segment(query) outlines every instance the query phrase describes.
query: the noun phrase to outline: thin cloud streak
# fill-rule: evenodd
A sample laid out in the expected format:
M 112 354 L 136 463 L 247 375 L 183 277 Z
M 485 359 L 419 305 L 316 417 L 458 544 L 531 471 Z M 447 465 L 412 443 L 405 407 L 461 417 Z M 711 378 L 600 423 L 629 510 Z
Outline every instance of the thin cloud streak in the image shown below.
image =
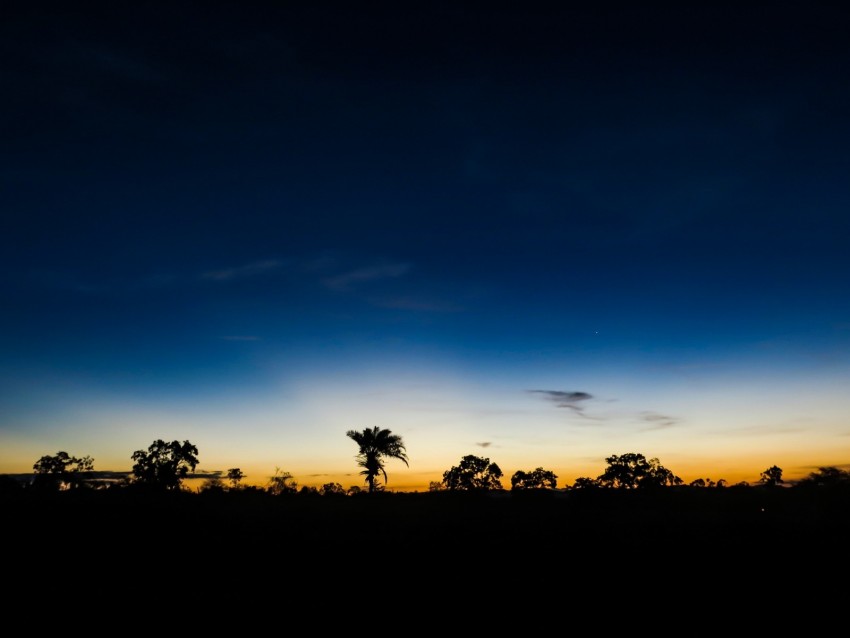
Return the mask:
M 406 263 L 396 263 L 394 264 L 382 264 L 365 267 L 343 273 L 323 280 L 324 285 L 330 289 L 340 291 L 348 291 L 360 284 L 368 283 L 381 280 L 398 278 L 404 276 L 410 269 L 410 265 Z
M 426 312 L 445 313 L 462 312 L 464 308 L 450 302 L 445 302 L 434 300 L 418 299 L 414 297 L 396 297 L 392 298 L 375 299 L 371 301 L 375 306 L 391 309 L 395 309 Z
M 192 473 L 187 476 L 187 478 L 192 479 L 221 478 L 224 473 L 222 470 L 210 470 L 200 469 L 196 472 Z
M 666 415 L 650 411 L 645 411 L 640 413 L 639 418 L 640 420 L 649 424 L 649 426 L 642 429 L 642 431 L 652 431 L 670 428 L 680 423 L 680 419 Z
M 713 433 L 719 436 L 735 435 L 739 436 L 764 435 L 768 436 L 778 434 L 793 434 L 806 431 L 806 428 L 786 426 L 766 425 L 720 430 Z
M 272 259 L 246 264 L 241 266 L 206 272 L 201 275 L 202 279 L 220 282 L 225 282 L 257 276 L 280 268 L 283 264 L 280 260 Z

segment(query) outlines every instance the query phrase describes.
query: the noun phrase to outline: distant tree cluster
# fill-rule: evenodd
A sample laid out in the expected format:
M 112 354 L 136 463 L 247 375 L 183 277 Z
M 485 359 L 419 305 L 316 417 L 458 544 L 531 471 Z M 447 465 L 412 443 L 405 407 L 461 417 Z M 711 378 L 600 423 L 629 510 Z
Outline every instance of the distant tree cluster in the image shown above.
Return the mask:
M 820 467 L 817 471 L 811 472 L 808 476 L 797 483 L 797 487 L 806 489 L 826 487 L 827 488 L 841 487 L 850 489 L 850 471 L 846 471 L 833 466 L 827 466 L 825 467 Z
M 591 487 L 632 489 L 681 485 L 683 481 L 660 463 L 658 459 L 646 459 L 644 455 L 634 453 L 606 457 L 607 469 L 595 479 L 580 476 L 573 487 L 578 489 Z M 443 489 L 450 491 L 482 491 L 503 489 L 501 482 L 502 472 L 498 465 L 490 462 L 489 458 L 467 455 L 462 458 L 459 464 L 446 471 L 440 484 L 431 483 L 431 491 L 437 491 Z M 552 471 L 539 467 L 531 471 L 519 470 L 510 477 L 511 491 L 538 490 L 557 490 L 557 476 Z
M 728 484 L 725 479 L 721 479 L 716 482 L 709 478 L 699 478 L 690 482 L 689 485 L 691 487 L 698 487 L 702 488 L 707 487 L 709 488 L 714 487 L 724 487 Z
M 650 488 L 683 485 L 683 480 L 663 466 L 657 458 L 647 459 L 643 454 L 635 453 L 627 453 L 620 455 L 613 455 L 606 458 L 607 467 L 605 471 L 594 479 L 587 477 L 580 477 L 575 481 L 574 488 L 583 488 L 596 487 L 629 489 Z
M 84 485 L 93 471 L 93 459 L 89 456 L 78 458 L 70 455 L 64 451 L 60 451 L 53 455 L 44 455 L 33 465 L 34 477 L 33 487 L 53 490 L 66 489 L 77 489 Z

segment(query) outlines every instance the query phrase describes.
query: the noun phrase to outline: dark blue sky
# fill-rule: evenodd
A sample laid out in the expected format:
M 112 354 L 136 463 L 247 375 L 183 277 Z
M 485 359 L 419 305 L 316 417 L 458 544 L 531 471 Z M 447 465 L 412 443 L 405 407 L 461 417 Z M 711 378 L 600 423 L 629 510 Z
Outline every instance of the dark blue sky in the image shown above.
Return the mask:
M 316 389 L 342 369 L 359 381 L 367 369 L 377 389 L 403 369 L 515 388 L 518 401 L 540 402 L 527 391 L 602 393 L 582 380 L 618 378 L 607 395 L 614 401 L 661 369 L 719 366 L 716 379 L 781 377 L 792 388 L 847 377 L 850 349 L 850 43 L 850 11 L 831 3 L 604 3 L 586 7 L 564 3 L 327 3 L 201 2 L 68 5 L 12 1 L 1 9 L 0 191 L 2 276 L 0 430 L 9 436 L 0 465 L 22 467 L 76 434 L 93 446 L 98 434 L 78 429 L 55 441 L 76 402 L 157 405 L 160 412 L 212 397 L 289 396 L 294 378 Z M 481 424 L 474 437 L 451 444 L 441 473 L 477 444 L 498 438 Z M 835 416 L 847 405 L 824 398 L 831 416 L 798 414 L 846 437 L 850 427 Z M 140 421 L 117 459 L 149 443 Z M 671 411 L 660 394 L 652 406 L 635 406 L 634 413 Z M 156 427 L 149 438 L 176 438 Z

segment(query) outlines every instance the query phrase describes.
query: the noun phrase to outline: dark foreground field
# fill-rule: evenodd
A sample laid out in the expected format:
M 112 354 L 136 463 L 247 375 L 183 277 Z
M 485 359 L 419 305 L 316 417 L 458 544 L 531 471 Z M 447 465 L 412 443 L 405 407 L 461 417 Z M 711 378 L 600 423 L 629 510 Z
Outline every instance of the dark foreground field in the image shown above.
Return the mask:
M 118 490 L 44 494 L 19 493 L 3 498 L 6 578 L 18 592 L 53 592 L 61 601 L 198 605 L 231 612 L 234 604 L 269 606 L 293 615 L 325 606 L 328 614 L 352 604 L 387 605 L 387 614 L 401 604 L 459 611 L 503 615 L 577 613 L 601 601 L 695 604 L 700 601 L 770 602 L 771 613 L 809 610 L 818 622 L 847 607 L 850 558 L 850 494 L 846 491 L 739 488 L 677 490 L 669 487 L 656 493 L 618 490 L 571 491 L 566 493 L 481 495 L 441 493 L 271 497 L 263 493 L 149 494 Z M 428 613 L 420 622 L 435 621 Z

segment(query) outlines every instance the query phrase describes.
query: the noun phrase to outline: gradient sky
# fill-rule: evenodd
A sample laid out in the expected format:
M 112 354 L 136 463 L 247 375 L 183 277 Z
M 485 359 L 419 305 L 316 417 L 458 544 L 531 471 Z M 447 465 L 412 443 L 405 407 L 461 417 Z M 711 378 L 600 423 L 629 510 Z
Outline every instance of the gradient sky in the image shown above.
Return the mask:
M 94 458 L 95 470 L 130 470 L 132 453 L 158 439 L 188 439 L 199 448 L 200 470 L 244 469 L 249 482 L 264 484 L 277 468 L 292 473 L 300 485 L 363 485 L 346 430 L 379 426 L 403 437 L 411 465 L 388 461 L 389 489 L 424 489 L 467 454 L 488 457 L 509 476 L 541 466 L 557 473 L 559 486 L 604 472 L 606 456 L 635 452 L 657 459 L 681 478 L 756 482 L 764 469 L 777 464 L 791 480 L 827 465 L 850 466 L 850 10 L 815 2 L 643 4 L 428 3 L 214 2 L 67 4 L 6 2 L 0 10 L 0 215 L 0 472 L 28 472 L 40 456 L 61 450 Z

